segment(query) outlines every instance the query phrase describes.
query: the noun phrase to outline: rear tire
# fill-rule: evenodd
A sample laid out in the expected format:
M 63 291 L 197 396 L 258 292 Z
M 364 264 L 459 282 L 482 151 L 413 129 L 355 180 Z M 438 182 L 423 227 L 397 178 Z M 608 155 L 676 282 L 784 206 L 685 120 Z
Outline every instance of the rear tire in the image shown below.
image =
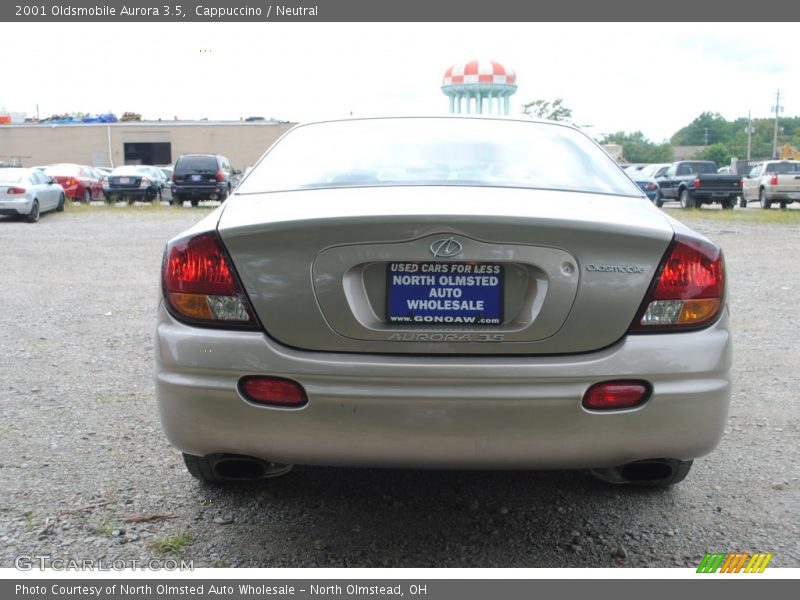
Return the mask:
M 85 188 L 85 189 L 82 200 L 84 204 L 88 204 L 91 203 L 92 199 L 92 193 L 90 188 Z
M 197 207 L 199 204 L 199 199 L 191 199 L 191 203 L 192 207 Z
M 26 217 L 26 221 L 30 223 L 34 223 L 39 221 L 40 215 L 40 211 L 39 204 L 38 200 L 34 200 L 30 213 Z
M 780 202 L 780 209 L 786 209 L 787 207 L 787 203 L 785 202 Z
M 759 201 L 762 209 L 771 209 L 772 202 L 767 198 L 766 191 L 762 188 L 759 192 Z
M 739 207 L 742 208 L 746 208 L 747 206 L 747 201 L 743 193 L 739 198 Z
M 688 188 L 683 188 L 680 192 L 679 198 L 680 202 L 682 208 L 687 209 L 695 208 L 696 206 L 695 200 L 689 193 Z
M 657 191 L 656 196 L 654 202 L 657 207 L 661 208 L 664 204 L 664 200 L 660 191 L 661 190 Z
M 725 200 L 721 202 L 723 211 L 724 210 L 732 210 L 734 207 L 736 203 L 736 199 L 734 198 L 730 198 Z
M 65 203 L 65 195 L 62 193 L 59 198 L 59 202 L 56 209 L 57 212 L 62 212 L 64 211 Z

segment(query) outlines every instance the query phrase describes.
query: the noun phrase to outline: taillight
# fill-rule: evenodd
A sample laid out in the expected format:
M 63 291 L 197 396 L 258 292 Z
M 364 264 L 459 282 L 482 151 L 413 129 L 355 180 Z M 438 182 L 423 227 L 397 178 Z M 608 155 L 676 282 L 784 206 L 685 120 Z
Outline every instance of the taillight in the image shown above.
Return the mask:
M 678 234 L 670 245 L 660 265 L 653 282 L 630 330 L 639 333 L 663 330 L 675 331 L 701 328 L 713 322 L 722 311 L 724 295 L 724 262 L 721 249 L 707 242 L 693 239 Z
M 256 329 L 257 325 L 253 312 L 227 256 L 215 232 L 204 234 L 171 242 L 166 248 L 162 270 L 162 282 L 164 297 L 169 310 L 176 318 L 203 325 Z
M 652 183 L 647 183 L 645 186 L 645 190 L 653 190 L 657 189 L 658 186 L 656 184 Z
M 149 179 L 143 177 L 140 182 L 140 187 L 149 187 L 150 183 Z
M 295 381 L 279 377 L 263 376 L 250 376 L 242 378 L 239 382 L 239 390 L 246 399 L 256 403 L 289 408 L 297 408 L 307 404 L 308 400 L 306 393 L 302 386 Z
M 650 396 L 652 389 L 649 383 L 637 380 L 617 380 L 599 383 L 590 387 L 583 396 L 582 407 L 592 410 L 610 410 L 631 408 L 643 404 Z
M 171 176 L 171 180 L 173 181 L 177 181 L 177 178 L 175 173 L 173 172 Z
M 701 187 L 701 182 L 699 178 L 696 178 L 693 182 L 693 187 L 697 188 Z
M 222 182 L 224 180 L 224 176 L 222 171 L 220 170 L 218 170 L 216 177 L 216 178 L 218 182 Z
M 24 194 L 26 193 L 26 189 L 17 187 L 9 187 L 5 192 L 9 195 L 17 195 Z
M 770 185 L 773 186 L 777 186 L 778 184 L 778 178 L 777 174 L 775 175 L 773 175 L 770 180 Z

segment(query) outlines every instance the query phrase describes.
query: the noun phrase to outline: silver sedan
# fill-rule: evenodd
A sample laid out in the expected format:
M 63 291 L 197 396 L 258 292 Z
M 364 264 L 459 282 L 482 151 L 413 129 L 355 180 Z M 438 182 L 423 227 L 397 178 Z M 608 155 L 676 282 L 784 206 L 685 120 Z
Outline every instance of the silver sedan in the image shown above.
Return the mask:
M 31 168 L 0 168 L 0 215 L 24 216 L 28 222 L 38 222 L 40 214 L 50 210 L 63 211 L 65 203 L 65 193 L 63 187 L 40 170 Z
M 446 117 L 369 119 L 318 123 L 296 127 L 270 148 L 226 203 L 165 247 L 156 337 L 156 386 L 161 419 L 169 441 L 182 452 L 190 474 L 207 481 L 238 481 L 281 475 L 295 464 L 416 468 L 587 469 L 608 482 L 664 487 L 684 479 L 694 459 L 712 451 L 723 436 L 730 396 L 731 344 L 723 257 L 720 247 L 659 211 L 596 143 L 580 131 L 564 124 L 496 119 Z

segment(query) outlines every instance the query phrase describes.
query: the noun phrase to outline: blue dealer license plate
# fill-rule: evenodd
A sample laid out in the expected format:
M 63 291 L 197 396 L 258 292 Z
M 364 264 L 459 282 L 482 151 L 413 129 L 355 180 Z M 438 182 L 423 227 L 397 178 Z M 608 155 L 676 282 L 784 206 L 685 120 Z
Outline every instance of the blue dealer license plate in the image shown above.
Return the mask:
M 387 286 L 386 321 L 392 324 L 427 325 L 501 325 L 503 316 L 503 265 L 491 263 L 468 263 L 399 262 L 387 264 Z

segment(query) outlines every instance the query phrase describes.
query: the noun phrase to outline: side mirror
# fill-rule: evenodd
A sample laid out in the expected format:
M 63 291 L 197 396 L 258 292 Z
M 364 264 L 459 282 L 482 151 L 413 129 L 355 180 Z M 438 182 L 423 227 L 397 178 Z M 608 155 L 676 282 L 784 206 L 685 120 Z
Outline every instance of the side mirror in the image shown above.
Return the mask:
M 51 185 L 55 183 L 55 181 L 52 177 L 48 177 L 48 185 Z

